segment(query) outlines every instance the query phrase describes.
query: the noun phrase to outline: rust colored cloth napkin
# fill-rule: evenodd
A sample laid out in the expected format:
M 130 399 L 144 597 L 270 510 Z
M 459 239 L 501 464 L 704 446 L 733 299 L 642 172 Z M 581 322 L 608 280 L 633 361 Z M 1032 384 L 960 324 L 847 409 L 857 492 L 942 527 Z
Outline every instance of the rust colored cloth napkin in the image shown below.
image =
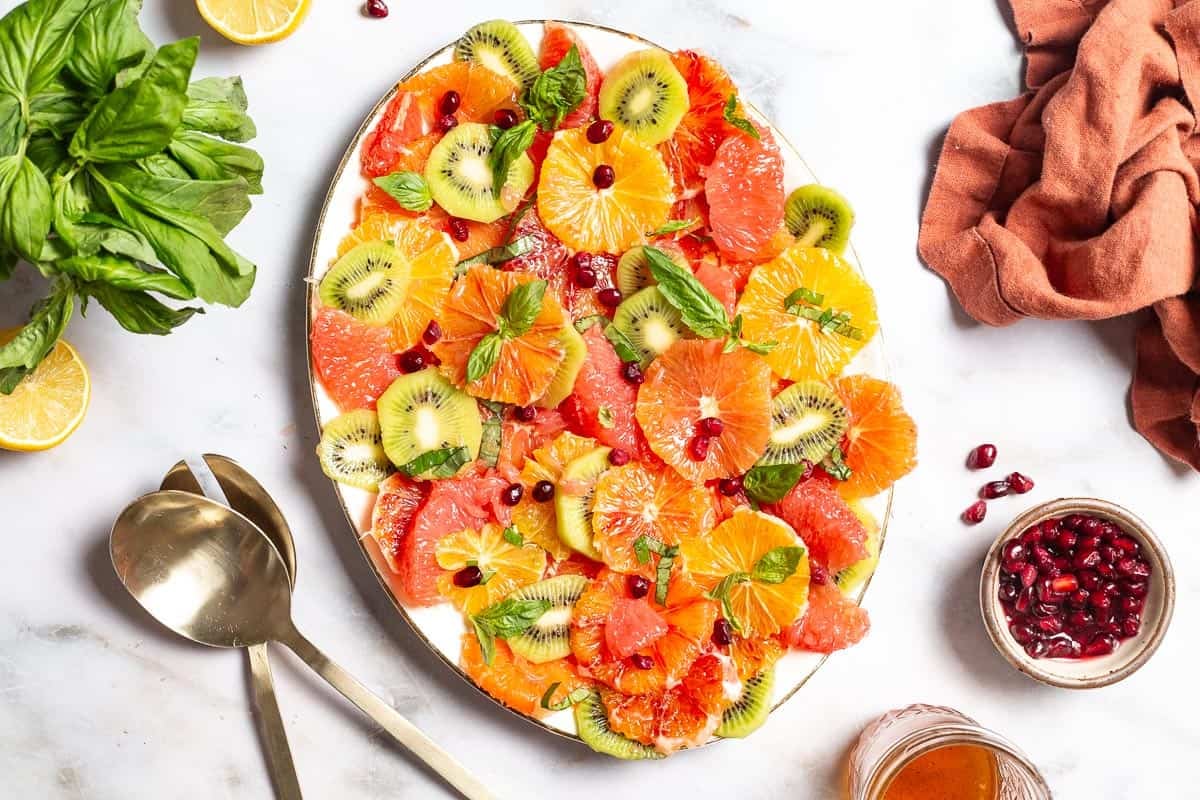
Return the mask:
M 1026 50 L 1028 92 L 1016 99 L 967 111 L 952 121 L 921 223 L 919 251 L 926 264 L 945 278 L 967 312 L 983 323 L 1005 326 L 1028 316 L 1051 319 L 1104 319 L 1152 307 L 1155 317 L 1139 332 L 1132 398 L 1135 425 L 1158 449 L 1200 470 L 1200 296 L 1191 293 L 1198 277 L 1197 206 L 1200 194 L 1200 0 L 1011 0 L 1016 26 Z

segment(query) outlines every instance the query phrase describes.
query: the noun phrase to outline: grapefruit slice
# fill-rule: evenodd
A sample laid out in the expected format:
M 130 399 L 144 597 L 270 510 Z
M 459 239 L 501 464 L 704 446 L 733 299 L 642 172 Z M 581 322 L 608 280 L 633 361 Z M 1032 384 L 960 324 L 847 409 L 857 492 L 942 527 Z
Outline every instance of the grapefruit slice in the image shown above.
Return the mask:
M 586 359 L 576 379 L 573 393 L 559 406 L 570 429 L 577 433 L 597 440 L 609 447 L 624 449 L 642 457 L 649 450 L 635 416 L 638 388 L 623 378 L 621 361 L 597 324 L 582 334 L 588 350 Z
M 813 652 L 830 653 L 849 647 L 861 641 L 870 630 L 870 621 L 867 612 L 849 599 L 832 583 L 812 586 L 809 593 L 809 604 L 805 616 L 787 629 L 786 638 L 792 647 Z
M 368 325 L 339 310 L 321 308 L 313 320 L 310 344 L 314 368 L 323 386 L 342 412 L 365 408 L 373 409 L 378 399 L 400 373 L 391 345 L 391 334 L 388 328 Z
M 787 522 L 809 549 L 811 558 L 831 572 L 835 573 L 860 561 L 869 555 L 866 545 L 868 532 L 862 521 L 828 482 L 821 480 L 805 480 L 800 482 L 778 503 L 767 507 L 768 511 Z
M 900 392 L 895 385 L 866 375 L 854 375 L 837 380 L 835 388 L 850 412 L 850 426 L 847 430 L 845 460 L 852 471 L 850 480 L 836 484 L 842 496 L 851 500 L 872 496 L 888 488 L 916 467 L 916 424 L 903 408 Z
M 586 75 L 586 91 L 583 102 L 562 120 L 560 128 L 574 128 L 585 124 L 590 121 L 596 112 L 598 95 L 602 77 L 601 72 L 588 48 L 569 26 L 555 21 L 546 21 L 544 25 L 544 30 L 540 48 L 539 60 L 541 69 L 546 70 L 558 65 L 567 54 L 572 46 L 575 46 Z
M 734 259 L 750 259 L 757 255 L 784 227 L 784 209 L 783 164 L 778 147 L 767 129 L 758 126 L 760 138 L 756 139 L 742 132 L 727 137 L 719 147 L 710 167 L 706 171 L 705 192 L 709 207 L 709 219 L 713 240 L 723 254 Z

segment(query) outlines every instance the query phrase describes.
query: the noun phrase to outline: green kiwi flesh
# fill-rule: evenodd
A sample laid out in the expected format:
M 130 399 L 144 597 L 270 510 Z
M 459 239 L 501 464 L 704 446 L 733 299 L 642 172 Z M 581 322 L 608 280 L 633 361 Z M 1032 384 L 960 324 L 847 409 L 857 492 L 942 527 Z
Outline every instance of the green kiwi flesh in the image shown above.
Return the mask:
M 533 183 L 534 167 L 527 155 L 523 154 L 511 164 L 506 184 L 499 188 L 495 187 L 491 163 L 492 141 L 488 126 L 481 123 L 464 123 L 452 129 L 433 147 L 426 165 L 424 175 L 434 200 L 440 207 L 453 216 L 484 223 L 490 223 L 513 211 Z
M 849 424 L 849 413 L 834 391 L 824 383 L 817 381 L 802 381 L 786 388 L 773 398 L 771 406 L 772 430 L 765 453 L 759 463 L 766 465 L 820 461 L 839 443 Z
M 558 488 L 554 497 L 557 531 L 560 540 L 570 548 L 583 555 L 598 561 L 602 560 L 593 544 L 592 511 L 596 481 L 609 466 L 608 456 L 611 450 L 607 447 L 600 447 L 569 462 L 564 469 L 561 478 L 561 482 L 587 487 L 583 494 L 569 494 Z
M 506 20 L 497 19 L 480 23 L 469 29 L 458 41 L 455 47 L 454 56 L 457 61 L 472 61 L 510 79 L 523 89 L 527 89 L 540 74 L 538 61 L 529 43 L 514 24 Z
M 477 402 L 474 398 L 450 384 L 436 369 L 429 368 L 398 377 L 378 400 L 377 407 L 384 449 L 389 460 L 399 468 L 425 453 L 448 448 L 467 447 L 472 461 L 478 456 L 482 435 L 482 424 Z
M 526 600 L 544 600 L 551 603 L 551 607 L 527 629 L 518 636 L 506 639 L 512 651 L 531 662 L 540 664 L 567 657 L 571 651 L 569 637 L 572 612 L 575 603 L 588 585 L 588 579 L 580 575 L 565 574 L 543 580 L 512 593 L 507 599 Z
M 637 139 L 648 145 L 656 145 L 670 138 L 690 106 L 687 83 L 673 64 L 667 52 L 655 49 L 645 49 L 626 54 L 605 76 L 599 95 L 599 116 L 627 130 Z
M 641 355 L 640 366 L 644 369 L 653 359 L 662 354 L 684 335 L 686 330 L 679 311 L 668 302 L 657 286 L 650 286 L 635 293 L 619 304 L 611 323 L 626 336 Z
M 588 351 L 586 343 L 581 334 L 571 325 L 565 325 L 560 339 L 565 351 L 565 356 L 545 394 L 535 404 L 542 408 L 555 408 L 573 392 L 576 379 L 586 359 Z
M 325 426 L 316 451 L 323 471 L 329 478 L 340 483 L 369 491 L 377 491 L 379 484 L 391 473 L 391 465 L 384 450 L 380 422 L 375 412 L 363 409 L 349 412 L 334 419 Z
M 723 738 L 743 738 L 760 728 L 769 716 L 773 689 L 775 680 L 774 667 L 759 672 L 744 683 L 740 697 L 724 712 L 720 726 L 716 729 L 716 735 Z
M 655 285 L 657 283 L 650 271 L 643 246 L 636 246 L 627 251 L 621 258 L 617 265 L 616 276 L 617 287 L 624 297 L 629 297 L 644 288 Z M 676 249 L 661 246 L 658 248 L 668 255 L 674 263 L 691 271 L 691 268 L 683 254 Z
M 878 564 L 882 541 L 882 531 L 879 525 L 867 523 L 868 536 L 865 545 L 868 555 L 863 559 L 839 571 L 834 577 L 835 583 L 844 594 L 851 595 L 858 591 L 873 574 Z M 857 514 L 859 509 L 855 508 Z
M 394 246 L 388 242 L 376 241 L 360 244 L 340 258 L 322 279 L 319 288 L 320 301 L 326 306 L 344 311 L 359 320 L 370 324 L 387 325 L 406 301 L 410 272 L 408 265 Z
M 839 255 L 845 251 L 854 222 L 854 212 L 846 199 L 833 189 L 816 184 L 810 184 L 796 188 L 788 198 L 785 207 L 785 223 L 790 233 L 796 237 L 798 243 L 812 247 L 821 247 Z
M 630 739 L 612 730 L 608 721 L 607 712 L 599 693 L 593 689 L 586 698 L 574 706 L 573 712 L 579 737 L 590 747 L 597 752 L 625 760 L 662 759 L 663 755 L 653 748 Z

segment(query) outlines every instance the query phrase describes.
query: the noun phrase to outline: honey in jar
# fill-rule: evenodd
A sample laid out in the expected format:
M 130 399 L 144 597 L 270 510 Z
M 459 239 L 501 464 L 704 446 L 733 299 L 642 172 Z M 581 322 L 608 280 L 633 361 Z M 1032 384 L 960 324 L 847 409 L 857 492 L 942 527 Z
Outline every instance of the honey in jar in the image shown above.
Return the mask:
M 976 745 L 949 745 L 923 753 L 904 766 L 886 787 L 881 800 L 996 800 L 998 793 L 997 771 L 995 758 L 989 750 Z

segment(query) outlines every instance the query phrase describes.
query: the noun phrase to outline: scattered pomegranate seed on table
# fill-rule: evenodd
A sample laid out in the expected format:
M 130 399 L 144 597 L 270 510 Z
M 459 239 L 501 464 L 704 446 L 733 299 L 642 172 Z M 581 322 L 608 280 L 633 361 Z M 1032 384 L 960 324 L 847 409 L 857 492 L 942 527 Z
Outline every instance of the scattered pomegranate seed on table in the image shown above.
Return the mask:
M 366 11 L 371 17 L 378 18 L 384 18 L 388 16 L 389 10 L 384 0 L 367 0 L 366 7 Z
M 1011 487 L 1007 481 L 993 481 L 984 485 L 980 492 L 980 496 L 985 499 L 996 499 L 1008 495 Z
M 968 467 L 972 469 L 985 469 L 991 467 L 995 462 L 997 455 L 997 449 L 995 445 L 991 444 L 981 444 L 970 452 L 967 463 Z
M 962 519 L 967 523 L 972 525 L 981 523 L 986 516 L 987 506 L 985 502 L 980 500 L 968 507 L 962 514 Z
M 1012 472 L 1006 480 L 1012 491 L 1017 494 L 1024 494 L 1030 491 L 1034 488 L 1034 482 L 1026 476 L 1018 472 Z

